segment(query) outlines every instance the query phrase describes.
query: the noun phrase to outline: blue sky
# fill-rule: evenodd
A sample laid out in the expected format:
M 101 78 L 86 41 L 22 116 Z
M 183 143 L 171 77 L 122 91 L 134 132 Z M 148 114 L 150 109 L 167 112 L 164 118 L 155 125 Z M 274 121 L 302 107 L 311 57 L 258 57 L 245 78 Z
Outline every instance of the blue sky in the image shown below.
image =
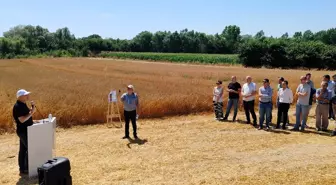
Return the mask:
M 0 2 L 1 9 L 0 14 L 0 34 L 12 27 L 20 24 L 25 25 L 29 24 L 34 25 L 40 25 L 49 29 L 49 31 L 54 31 L 58 28 L 67 27 L 78 37 L 87 36 L 94 33 L 98 34 L 104 37 L 127 39 L 133 38 L 138 33 L 145 30 L 153 32 L 166 30 L 169 31 L 181 30 L 185 28 L 192 29 L 210 34 L 221 32 L 226 25 L 237 25 L 241 28 L 242 34 L 254 34 L 263 29 L 266 35 L 280 36 L 287 31 L 291 35 L 296 31 L 304 31 L 309 29 L 314 32 L 325 29 L 336 27 L 336 11 L 333 10 L 336 5 L 336 0 L 233 0 L 169 0 L 164 1 L 156 0 L 87 0 L 85 1 L 75 0 L 1 0 Z

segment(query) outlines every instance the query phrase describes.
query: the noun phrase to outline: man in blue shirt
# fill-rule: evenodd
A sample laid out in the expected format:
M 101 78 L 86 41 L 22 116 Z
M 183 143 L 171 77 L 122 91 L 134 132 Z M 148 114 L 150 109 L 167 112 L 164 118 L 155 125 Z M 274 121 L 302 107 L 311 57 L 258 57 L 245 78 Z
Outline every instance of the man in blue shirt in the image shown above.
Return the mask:
M 259 130 L 263 129 L 263 123 L 265 119 L 265 114 L 266 116 L 266 129 L 269 130 L 269 125 L 271 116 L 272 106 L 272 94 L 273 94 L 272 90 L 270 86 L 269 79 L 264 79 L 263 82 L 263 86 L 259 88 L 259 117 L 260 115 L 259 122 Z
M 129 139 L 129 126 L 130 120 L 132 123 L 133 131 L 133 135 L 135 139 L 138 139 L 137 134 L 137 127 L 136 123 L 137 115 L 137 110 L 139 110 L 139 104 L 138 97 L 136 93 L 134 93 L 134 89 L 133 85 L 129 85 L 127 88 L 127 93 L 124 93 L 121 97 L 121 101 L 122 101 L 124 105 L 124 109 L 125 129 L 125 137 L 124 135 L 123 139 Z
M 321 88 L 317 89 L 316 94 L 316 101 L 317 105 L 316 110 L 316 127 L 317 131 L 328 131 L 328 126 L 329 122 L 328 118 L 329 108 L 329 103 L 331 99 L 331 92 L 327 89 L 328 85 L 328 83 L 324 81 L 321 84 Z M 321 124 L 322 121 L 322 126 Z

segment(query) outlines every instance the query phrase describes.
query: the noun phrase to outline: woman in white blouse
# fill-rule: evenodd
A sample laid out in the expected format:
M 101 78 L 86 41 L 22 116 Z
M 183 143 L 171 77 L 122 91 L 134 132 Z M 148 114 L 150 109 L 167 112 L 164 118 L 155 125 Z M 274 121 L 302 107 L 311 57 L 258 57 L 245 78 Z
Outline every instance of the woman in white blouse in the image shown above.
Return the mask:
M 288 112 L 290 105 L 293 101 L 293 94 L 292 90 L 288 88 L 288 81 L 283 81 L 281 85 L 283 87 L 279 89 L 278 93 L 279 105 L 278 109 L 277 124 L 276 128 L 279 129 L 280 129 L 280 123 L 282 119 L 283 121 L 283 124 L 282 129 L 286 130 L 286 124 L 288 120 Z M 282 118 L 283 116 L 283 119 Z

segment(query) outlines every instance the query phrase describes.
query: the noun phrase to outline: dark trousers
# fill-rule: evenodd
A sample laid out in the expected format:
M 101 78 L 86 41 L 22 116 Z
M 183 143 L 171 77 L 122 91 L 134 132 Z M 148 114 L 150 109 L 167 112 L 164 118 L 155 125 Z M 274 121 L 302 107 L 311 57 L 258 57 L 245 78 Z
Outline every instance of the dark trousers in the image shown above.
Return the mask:
M 222 118 L 223 118 L 223 102 L 217 102 L 213 101 L 213 105 L 215 114 L 215 117 L 219 119 Z
M 280 126 L 280 122 L 283 121 L 283 125 L 282 128 L 285 129 L 286 127 L 286 126 L 288 119 L 288 111 L 290 107 L 290 104 L 288 103 L 279 103 L 277 117 L 277 128 L 281 127 Z
M 256 115 L 254 110 L 254 106 L 255 100 L 251 100 L 253 101 L 243 101 L 244 111 L 245 109 L 246 118 L 248 123 L 251 123 L 250 116 L 251 113 L 253 120 L 253 123 L 256 127 L 257 123 L 257 120 Z
M 137 132 L 136 117 L 136 110 L 132 111 L 126 111 L 124 110 L 125 127 L 125 136 L 128 137 L 129 137 L 129 125 L 130 121 L 132 122 L 133 132 L 133 136 L 135 137 L 137 136 Z
M 28 170 L 28 147 L 27 132 L 17 132 L 18 137 L 19 135 L 20 141 L 19 148 L 18 163 L 20 171 L 21 172 Z
M 328 116 L 329 120 L 331 118 L 335 119 L 335 115 L 334 115 L 332 101 L 330 101 L 329 106 L 329 118 Z

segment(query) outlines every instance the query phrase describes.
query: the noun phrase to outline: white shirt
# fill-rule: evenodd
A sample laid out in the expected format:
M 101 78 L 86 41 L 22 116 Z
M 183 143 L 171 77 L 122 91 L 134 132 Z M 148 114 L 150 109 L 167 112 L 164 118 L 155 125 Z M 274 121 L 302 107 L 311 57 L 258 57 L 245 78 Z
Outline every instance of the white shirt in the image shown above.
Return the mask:
M 285 90 L 282 88 L 280 88 L 278 92 L 279 102 L 282 103 L 287 103 L 291 104 L 293 101 L 293 93 L 291 89 L 287 88 Z
M 251 83 L 247 84 L 249 83 L 245 83 L 242 88 L 241 93 L 243 96 L 250 95 L 251 95 L 253 91 L 256 91 L 256 84 L 252 82 Z M 255 95 L 251 96 L 246 98 L 247 97 L 243 97 L 243 100 L 246 101 L 251 101 L 255 99 Z
M 214 92 L 213 101 L 217 102 L 217 98 L 219 95 L 220 99 L 219 97 L 218 102 L 223 102 L 223 87 L 219 88 L 218 87 L 214 87 L 214 90 L 213 94 Z
M 330 91 L 331 91 L 331 96 L 334 97 L 335 95 L 335 87 L 336 85 L 334 81 L 330 81 L 329 80 L 327 89 Z

